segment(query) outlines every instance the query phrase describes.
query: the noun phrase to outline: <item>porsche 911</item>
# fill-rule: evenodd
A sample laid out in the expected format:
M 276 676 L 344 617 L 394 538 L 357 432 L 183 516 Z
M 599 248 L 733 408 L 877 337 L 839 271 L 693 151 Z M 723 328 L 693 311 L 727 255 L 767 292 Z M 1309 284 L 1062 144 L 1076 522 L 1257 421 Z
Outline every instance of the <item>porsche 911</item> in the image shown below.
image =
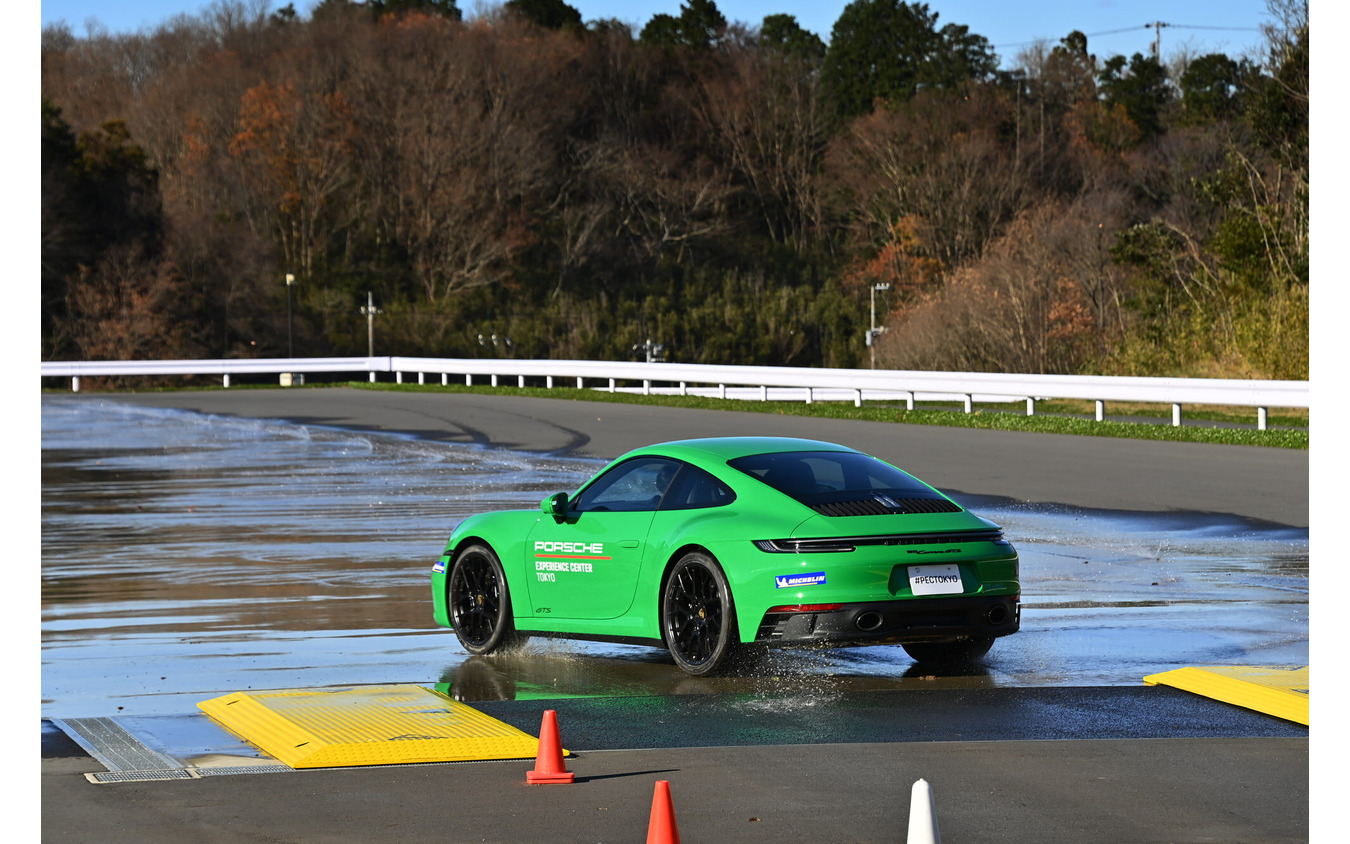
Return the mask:
M 574 492 L 547 495 L 538 509 L 474 514 L 455 527 L 431 574 L 434 620 L 453 630 L 464 649 L 475 656 L 518 646 L 531 637 L 575 638 L 665 648 L 682 671 L 697 676 L 718 673 L 764 648 L 898 645 L 919 663 L 951 667 L 981 660 L 997 638 L 1016 633 L 1020 625 L 1019 556 L 998 525 L 970 512 L 933 487 L 882 460 L 845 446 L 813 440 L 763 437 L 728 437 L 677 441 L 639 448 L 611 462 Z

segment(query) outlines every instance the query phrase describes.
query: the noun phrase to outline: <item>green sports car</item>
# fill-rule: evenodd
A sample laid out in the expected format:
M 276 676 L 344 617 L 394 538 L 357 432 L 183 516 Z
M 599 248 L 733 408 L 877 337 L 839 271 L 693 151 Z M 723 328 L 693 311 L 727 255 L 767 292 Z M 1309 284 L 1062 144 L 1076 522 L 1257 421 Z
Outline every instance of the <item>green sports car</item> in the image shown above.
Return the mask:
M 610 463 L 572 495 L 561 491 L 543 499 L 540 509 L 475 514 L 455 527 L 431 576 L 435 622 L 452 628 L 468 653 L 483 654 L 518 645 L 530 636 L 588 639 L 667 648 L 681 670 L 694 675 L 712 674 L 748 652 L 768 647 L 898 644 L 920 663 L 957 664 L 975 661 L 987 653 L 995 638 L 1015 633 L 1020 625 L 1019 556 L 997 525 L 967 511 L 932 487 L 881 460 L 837 444 L 803 439 L 732 437 L 678 441 L 638 448 Z

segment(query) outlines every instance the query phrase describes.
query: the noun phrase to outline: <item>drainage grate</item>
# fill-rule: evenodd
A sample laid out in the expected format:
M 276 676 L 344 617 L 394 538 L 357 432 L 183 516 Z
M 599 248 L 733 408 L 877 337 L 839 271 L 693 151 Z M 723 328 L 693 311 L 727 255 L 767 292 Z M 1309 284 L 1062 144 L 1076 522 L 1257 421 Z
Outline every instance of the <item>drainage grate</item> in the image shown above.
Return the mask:
M 178 761 L 147 747 L 126 730 L 110 718 L 88 718 L 63 720 L 52 719 L 52 723 L 62 730 L 83 749 L 110 771 L 114 772 L 125 771 L 137 772 L 169 770 L 182 767 Z
M 292 773 L 295 769 L 285 765 L 245 765 L 243 766 L 229 766 L 202 768 L 194 769 L 195 776 L 202 777 L 241 774 L 268 773 Z
M 92 783 L 98 784 L 128 782 L 133 781 L 158 781 L 194 779 L 198 778 L 192 772 L 181 769 L 168 769 L 164 770 L 128 771 L 115 771 L 84 774 L 86 779 Z

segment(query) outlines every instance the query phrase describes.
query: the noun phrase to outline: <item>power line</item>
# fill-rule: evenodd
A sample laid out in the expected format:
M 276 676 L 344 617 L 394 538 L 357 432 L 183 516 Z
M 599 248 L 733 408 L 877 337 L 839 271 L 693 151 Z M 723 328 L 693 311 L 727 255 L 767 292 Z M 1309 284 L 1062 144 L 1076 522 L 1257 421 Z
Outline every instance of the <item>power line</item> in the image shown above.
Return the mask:
M 1181 29 L 1246 32 L 1261 32 L 1260 27 L 1238 27 L 1173 24 L 1162 22 L 1152 22 L 1146 24 L 1092 33 L 1086 33 L 1085 37 L 1089 39 L 1162 27 Z M 1034 39 L 1036 40 L 997 45 L 993 45 L 994 49 L 1032 46 L 1048 39 Z

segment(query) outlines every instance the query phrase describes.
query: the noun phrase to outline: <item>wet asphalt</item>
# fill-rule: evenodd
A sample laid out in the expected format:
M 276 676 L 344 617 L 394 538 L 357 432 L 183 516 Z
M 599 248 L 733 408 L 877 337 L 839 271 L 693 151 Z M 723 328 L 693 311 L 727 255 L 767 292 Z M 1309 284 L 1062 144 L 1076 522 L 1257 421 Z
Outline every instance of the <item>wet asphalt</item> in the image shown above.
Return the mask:
M 913 781 L 931 782 L 942 839 L 949 841 L 1309 841 L 1309 730 L 1298 725 L 1165 687 L 1163 686 L 851 691 L 792 705 L 758 696 L 708 695 L 475 702 L 475 708 L 536 735 L 543 707 L 555 709 L 576 782 L 565 786 L 525 786 L 523 762 L 466 763 L 211 776 L 186 780 L 92 784 L 83 776 L 102 767 L 61 735 L 44 731 L 41 790 L 43 840 L 116 842 L 633 841 L 646 836 L 655 781 L 669 780 L 681 841 L 905 841 Z M 966 494 L 1038 503 L 1146 511 L 1222 513 L 1257 522 L 1302 527 L 1308 525 L 1308 452 L 1020 434 L 499 396 L 383 393 L 331 388 L 136 394 L 118 400 L 203 411 L 414 434 L 435 439 L 607 458 L 647 443 L 694 436 L 749 434 L 805 436 L 851 444 Z

